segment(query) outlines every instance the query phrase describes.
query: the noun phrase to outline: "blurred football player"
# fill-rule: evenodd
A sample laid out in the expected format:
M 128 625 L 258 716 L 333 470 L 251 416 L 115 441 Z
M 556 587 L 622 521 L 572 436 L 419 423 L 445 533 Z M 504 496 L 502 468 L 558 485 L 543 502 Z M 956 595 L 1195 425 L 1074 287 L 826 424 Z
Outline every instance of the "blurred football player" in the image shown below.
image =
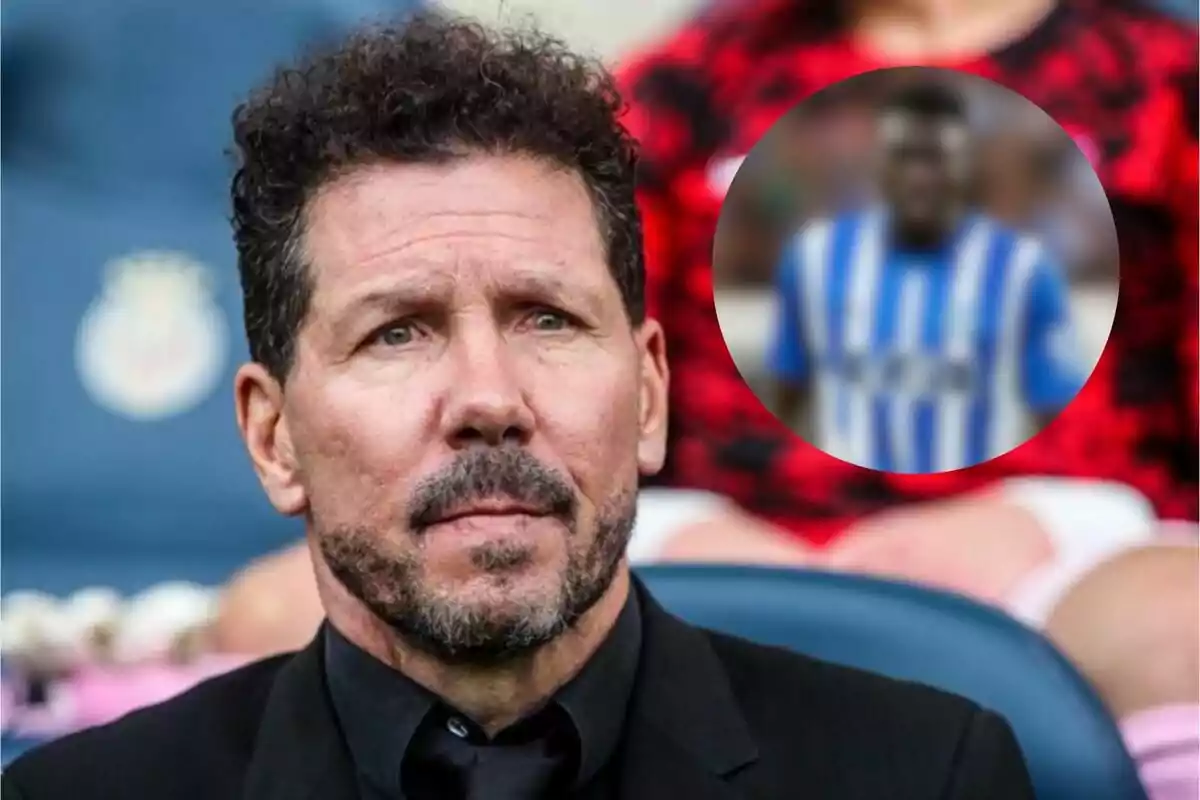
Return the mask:
M 777 388 L 777 413 L 825 451 L 854 464 L 891 472 L 928 473 L 964 468 L 1009 451 L 1065 407 L 1082 386 L 1087 374 L 1076 354 L 1065 280 L 1039 241 L 1019 234 L 972 207 L 973 146 L 965 102 L 952 88 L 934 83 L 917 83 L 903 87 L 882 105 L 877 123 L 881 150 L 880 184 L 884 205 L 810 222 L 786 250 L 778 269 L 776 287 L 777 315 L 767 357 Z

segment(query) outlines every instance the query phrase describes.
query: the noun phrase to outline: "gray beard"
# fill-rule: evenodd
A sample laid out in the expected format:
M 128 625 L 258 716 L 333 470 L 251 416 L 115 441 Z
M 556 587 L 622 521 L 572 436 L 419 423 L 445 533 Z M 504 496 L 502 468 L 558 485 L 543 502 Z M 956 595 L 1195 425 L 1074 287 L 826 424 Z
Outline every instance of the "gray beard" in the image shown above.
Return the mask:
M 623 491 L 599 513 L 590 547 L 582 551 L 570 546 L 578 537 L 572 520 L 568 525 L 568 561 L 555 597 L 508 606 L 503 611 L 462 603 L 422 582 L 418 553 L 389 554 L 379 545 L 387 539 L 382 532 L 360 527 L 335 528 L 319 534 L 319 548 L 333 576 L 377 618 L 393 629 L 402 641 L 449 665 L 490 666 L 517 659 L 550 643 L 571 627 L 604 596 L 615 577 L 631 536 L 636 519 L 636 488 Z M 532 549 L 511 542 L 479 546 L 469 553 L 473 566 L 503 583 L 504 574 L 532 560 Z

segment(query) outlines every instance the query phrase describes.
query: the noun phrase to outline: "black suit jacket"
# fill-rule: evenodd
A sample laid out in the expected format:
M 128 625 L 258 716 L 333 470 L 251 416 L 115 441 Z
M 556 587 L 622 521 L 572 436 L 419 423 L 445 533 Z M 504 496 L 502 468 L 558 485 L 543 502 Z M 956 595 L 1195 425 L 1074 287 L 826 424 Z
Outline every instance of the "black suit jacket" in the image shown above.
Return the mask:
M 1019 749 L 1005 721 L 964 699 L 915 684 L 899 682 L 693 627 L 668 614 L 639 587 L 644 623 L 641 661 L 618 765 L 619 799 L 633 800 L 1032 800 L 1033 794 Z M 320 637 L 300 653 L 262 661 L 209 681 L 172 700 L 39 748 L 14 762 L 0 778 L 4 800 L 351 800 L 357 793 L 354 770 L 342 741 L 325 687 Z

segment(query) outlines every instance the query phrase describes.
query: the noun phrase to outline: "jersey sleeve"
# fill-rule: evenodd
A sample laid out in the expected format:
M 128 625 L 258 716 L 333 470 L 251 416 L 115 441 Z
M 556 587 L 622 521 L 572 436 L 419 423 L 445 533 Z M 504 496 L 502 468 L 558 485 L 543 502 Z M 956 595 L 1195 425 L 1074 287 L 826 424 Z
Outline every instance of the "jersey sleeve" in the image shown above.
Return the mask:
M 1086 381 L 1087 372 L 1078 349 L 1077 336 L 1071 316 L 1068 288 L 1060 268 L 1044 254 L 1033 269 L 1028 291 L 1022 379 L 1026 403 L 1036 412 L 1058 412 L 1070 403 Z
M 809 364 L 805 345 L 802 336 L 803 330 L 801 312 L 802 305 L 800 294 L 802 290 L 798 248 L 791 246 L 785 249 L 776 268 L 774 290 L 774 312 L 767 353 L 767 371 L 777 380 L 789 383 L 801 383 L 808 378 Z

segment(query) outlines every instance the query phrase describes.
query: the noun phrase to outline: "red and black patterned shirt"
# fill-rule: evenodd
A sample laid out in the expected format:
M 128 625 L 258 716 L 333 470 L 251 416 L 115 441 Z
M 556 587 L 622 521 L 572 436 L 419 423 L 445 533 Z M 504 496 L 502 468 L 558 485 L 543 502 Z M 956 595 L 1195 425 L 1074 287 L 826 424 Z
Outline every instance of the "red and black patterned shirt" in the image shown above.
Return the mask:
M 1197 33 L 1159 14 L 1120 0 L 1064 0 L 1026 37 L 986 57 L 946 66 L 977 74 L 1017 91 L 1045 109 L 1094 156 L 1094 164 L 1109 196 L 1120 241 L 1122 289 L 1109 347 L 1085 389 L 1059 418 L 1031 441 L 999 459 L 965 470 L 937 475 L 888 475 L 838 461 L 795 437 L 763 407 L 739 375 L 724 343 L 714 308 L 710 255 L 722 197 L 712 178 L 714 167 L 746 154 L 781 115 L 817 89 L 884 65 L 843 36 L 835 0 L 746 0 L 715 8 L 624 69 L 620 77 L 630 109 L 625 122 L 642 144 L 640 199 L 646 234 L 649 309 L 666 328 L 672 373 L 672 443 L 665 483 L 727 494 L 749 510 L 821 543 L 851 520 L 887 506 L 959 493 L 1010 475 L 1061 475 L 1120 481 L 1145 493 L 1163 517 L 1197 518 L 1198 376 Z

